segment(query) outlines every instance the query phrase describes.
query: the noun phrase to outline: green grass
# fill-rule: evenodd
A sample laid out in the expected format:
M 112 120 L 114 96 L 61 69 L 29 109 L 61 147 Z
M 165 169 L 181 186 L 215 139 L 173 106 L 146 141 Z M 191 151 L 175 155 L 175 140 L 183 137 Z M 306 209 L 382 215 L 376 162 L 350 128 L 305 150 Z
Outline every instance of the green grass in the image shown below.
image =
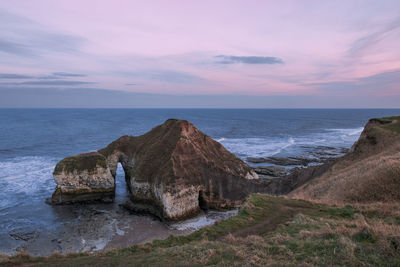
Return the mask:
M 387 216 L 372 208 L 365 209 L 353 206 L 337 207 L 316 204 L 304 201 L 255 194 L 250 196 L 238 215 L 197 231 L 187 236 L 171 236 L 164 240 L 157 240 L 147 244 L 95 254 L 80 253 L 64 256 L 56 255 L 45 258 L 32 257 L 22 254 L 11 258 L 0 257 L 4 264 L 13 264 L 28 263 L 32 266 L 182 266 L 262 266 L 268 265 L 279 266 L 296 266 L 300 265 L 319 266 L 396 266 L 400 265 L 400 237 L 395 235 L 397 229 L 385 228 L 389 225 L 383 219 Z M 396 217 L 388 213 L 388 217 Z
M 88 171 L 90 172 L 96 170 L 97 167 L 107 168 L 106 158 L 103 155 L 96 152 L 92 152 L 88 153 L 82 154 L 67 157 L 60 161 L 56 166 L 54 170 L 54 174 L 59 174 L 64 171 L 68 173 L 72 173 L 75 171 Z
M 381 126 L 380 127 L 384 129 L 389 130 L 396 133 L 400 133 L 400 116 L 394 116 L 390 117 L 380 118 L 379 121 L 385 122 L 389 122 L 391 123 L 384 124 Z M 396 122 L 393 122 L 394 121 Z

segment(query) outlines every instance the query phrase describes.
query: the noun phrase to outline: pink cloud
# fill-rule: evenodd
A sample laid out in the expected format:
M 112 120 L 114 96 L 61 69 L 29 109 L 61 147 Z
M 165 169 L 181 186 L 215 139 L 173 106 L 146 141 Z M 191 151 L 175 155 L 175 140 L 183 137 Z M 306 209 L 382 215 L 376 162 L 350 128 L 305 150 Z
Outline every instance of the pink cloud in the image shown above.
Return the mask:
M 384 5 L 373 1 L 358 2 L 282 1 L 278 2 L 259 1 L 61 1 L 2 1 L 0 9 L 9 14 L 1 29 L 2 38 L 30 49 L 36 55 L 29 58 L 3 51 L 0 63 L 0 73 L 50 73 L 56 71 L 78 72 L 88 74 L 83 80 L 97 82 L 91 87 L 140 92 L 182 94 L 315 95 L 327 93 L 309 84 L 343 82 L 352 82 L 364 77 L 400 68 L 400 53 L 397 45 L 400 41 L 399 27 L 394 24 L 398 19 L 400 5 L 399 1 L 385 1 Z M 215 55 L 275 57 L 283 60 L 283 64 L 251 64 L 242 61 L 224 65 L 216 62 Z M 56 49 L 68 35 L 83 41 L 62 51 Z M 367 40 L 357 52 L 352 48 L 363 39 Z M 389 93 L 397 90 L 390 84 Z M 125 86 L 130 83 L 138 86 Z

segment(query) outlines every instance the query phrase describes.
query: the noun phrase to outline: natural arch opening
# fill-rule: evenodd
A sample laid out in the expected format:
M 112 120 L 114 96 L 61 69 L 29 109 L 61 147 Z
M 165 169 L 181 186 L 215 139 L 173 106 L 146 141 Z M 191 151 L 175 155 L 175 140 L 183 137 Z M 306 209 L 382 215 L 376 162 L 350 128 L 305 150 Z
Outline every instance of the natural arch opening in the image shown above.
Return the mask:
M 115 178 L 115 200 L 114 202 L 119 204 L 121 203 L 125 203 L 129 198 L 129 191 L 128 186 L 126 182 L 125 172 L 121 164 L 122 163 L 118 163 Z
M 200 189 L 198 199 L 199 207 L 203 210 L 209 209 L 208 208 L 207 202 L 205 198 L 205 193 L 201 190 Z

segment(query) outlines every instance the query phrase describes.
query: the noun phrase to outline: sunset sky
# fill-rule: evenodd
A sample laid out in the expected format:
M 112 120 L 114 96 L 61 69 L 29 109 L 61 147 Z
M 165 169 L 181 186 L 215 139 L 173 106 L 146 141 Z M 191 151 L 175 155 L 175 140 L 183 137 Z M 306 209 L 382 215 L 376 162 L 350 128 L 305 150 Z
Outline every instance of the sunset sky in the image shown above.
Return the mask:
M 81 1 L 20 0 L 0 2 L 0 107 L 238 107 L 244 108 L 349 107 L 400 107 L 400 1 L 319 1 L 182 1 Z

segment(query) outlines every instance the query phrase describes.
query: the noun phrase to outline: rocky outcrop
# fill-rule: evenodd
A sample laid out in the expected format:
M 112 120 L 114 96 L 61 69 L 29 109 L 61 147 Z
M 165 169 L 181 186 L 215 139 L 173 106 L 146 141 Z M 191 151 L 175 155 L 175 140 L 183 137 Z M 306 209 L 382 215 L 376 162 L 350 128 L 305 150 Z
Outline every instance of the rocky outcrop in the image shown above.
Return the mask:
M 235 206 L 245 198 L 240 182 L 258 178 L 257 174 L 247 165 L 227 150 L 223 146 L 200 131 L 187 121 L 171 119 L 144 135 L 136 137 L 124 136 L 98 152 L 105 156 L 112 172 L 115 176 L 116 166 L 118 162 L 122 164 L 132 196 L 129 208 L 140 211 L 149 211 L 167 219 L 178 219 L 197 212 L 201 208 L 226 208 Z
M 286 168 L 278 166 L 259 166 L 257 167 L 253 167 L 254 171 L 258 174 L 260 178 L 266 178 L 266 179 L 282 177 L 287 175 L 288 174 L 288 170 Z
M 74 156 L 68 157 L 59 162 L 56 166 L 53 174 L 57 187 L 50 200 L 52 204 L 72 203 L 74 202 L 98 200 L 109 202 L 114 200 L 114 193 L 115 181 L 106 162 L 106 158 L 101 154 L 97 152 L 93 152 Z
M 124 136 L 97 152 L 69 157 L 58 163 L 54 172 L 57 187 L 52 199 L 54 203 L 59 203 L 90 199 L 92 195 L 96 199 L 105 196 L 109 197 L 114 190 L 114 180 L 118 163 L 123 167 L 127 183 L 131 193 L 131 200 L 126 206 L 134 210 L 150 212 L 160 217 L 168 219 L 179 219 L 194 214 L 201 208 L 213 208 L 217 209 L 234 207 L 242 202 L 250 192 L 258 190 L 257 183 L 250 183 L 258 179 L 258 175 L 248 165 L 228 151 L 220 144 L 203 133 L 187 121 L 171 119 L 141 136 Z M 108 193 L 101 195 L 96 195 L 96 193 Z
M 348 148 L 338 148 L 326 146 L 301 146 L 304 150 L 304 155 L 300 156 L 278 157 L 274 156 L 266 157 L 250 157 L 246 158 L 247 162 L 258 164 L 262 163 L 266 163 L 281 166 L 291 166 L 304 167 L 312 165 L 321 164 L 326 162 L 334 158 L 342 156 L 348 152 Z
M 250 157 L 246 158 L 247 163 L 248 162 L 255 163 L 267 163 L 282 166 L 307 166 L 311 163 L 321 163 L 327 160 L 328 159 L 320 158 L 312 158 L 298 157 L 292 156 L 290 157 L 268 157 L 264 158 Z

